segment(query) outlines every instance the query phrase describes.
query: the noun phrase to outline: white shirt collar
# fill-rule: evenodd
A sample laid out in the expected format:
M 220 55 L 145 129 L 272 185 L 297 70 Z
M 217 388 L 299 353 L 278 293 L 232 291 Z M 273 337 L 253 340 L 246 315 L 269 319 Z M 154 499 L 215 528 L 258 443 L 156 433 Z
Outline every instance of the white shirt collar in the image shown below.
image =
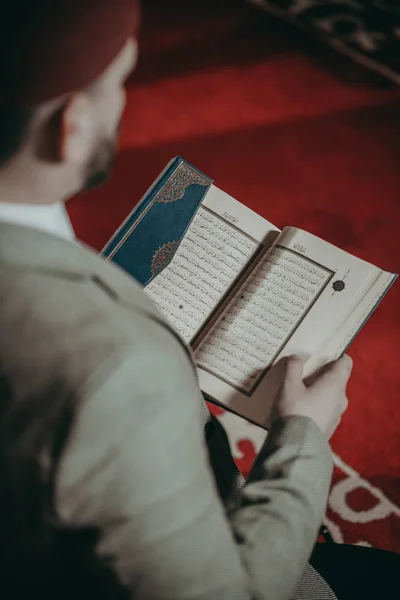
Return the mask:
M 49 205 L 32 205 L 0 202 L 0 221 L 6 222 L 44 231 L 71 241 L 76 241 L 74 232 L 63 202 Z

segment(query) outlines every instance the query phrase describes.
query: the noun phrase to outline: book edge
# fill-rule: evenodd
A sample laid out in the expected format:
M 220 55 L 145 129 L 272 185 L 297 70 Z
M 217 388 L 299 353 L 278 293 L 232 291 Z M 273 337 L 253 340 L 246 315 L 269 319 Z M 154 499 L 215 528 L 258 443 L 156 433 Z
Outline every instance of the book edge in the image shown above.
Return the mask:
M 367 323 L 374 313 L 392 287 L 396 281 L 398 279 L 399 275 L 392 273 L 388 271 L 381 271 L 392 274 L 392 280 L 387 286 L 385 290 L 377 301 L 374 305 L 349 342 L 343 352 L 341 356 L 343 356 L 347 351 L 353 343 Z

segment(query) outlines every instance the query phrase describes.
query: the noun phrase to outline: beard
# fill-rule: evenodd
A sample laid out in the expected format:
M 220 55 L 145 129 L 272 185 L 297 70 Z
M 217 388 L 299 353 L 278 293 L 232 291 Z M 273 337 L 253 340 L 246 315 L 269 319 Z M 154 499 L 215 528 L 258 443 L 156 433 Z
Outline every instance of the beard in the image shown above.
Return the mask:
M 117 151 L 117 141 L 119 129 L 114 139 L 106 139 L 99 142 L 95 149 L 87 167 L 82 191 L 87 191 L 100 186 L 108 180 L 113 167 Z

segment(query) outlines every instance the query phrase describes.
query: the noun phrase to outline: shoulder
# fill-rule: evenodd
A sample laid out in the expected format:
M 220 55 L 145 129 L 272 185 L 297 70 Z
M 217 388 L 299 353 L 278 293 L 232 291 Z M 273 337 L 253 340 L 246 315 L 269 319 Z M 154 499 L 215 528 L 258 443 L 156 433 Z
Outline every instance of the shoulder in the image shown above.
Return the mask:
M 170 328 L 138 285 L 123 273 L 99 259 L 99 267 L 87 276 L 67 276 L 45 271 L 15 270 L 10 274 L 1 269 L 2 289 L 0 293 L 0 326 L 2 333 L 0 344 L 0 366 L 14 378 L 25 378 L 29 372 L 33 386 L 35 380 L 50 383 L 53 378 L 60 378 L 74 390 L 78 387 L 103 363 L 108 362 L 115 356 L 126 353 L 137 360 L 164 363 L 174 361 L 192 370 L 187 349 Z

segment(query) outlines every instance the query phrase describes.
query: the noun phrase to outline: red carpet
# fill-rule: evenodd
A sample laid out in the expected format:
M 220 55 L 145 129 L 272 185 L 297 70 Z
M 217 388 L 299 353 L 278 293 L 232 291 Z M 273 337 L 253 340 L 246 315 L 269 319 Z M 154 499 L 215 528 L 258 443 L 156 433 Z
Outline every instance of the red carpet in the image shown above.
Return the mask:
M 292 224 L 306 229 L 347 250 L 388 270 L 400 272 L 400 148 L 399 91 L 383 89 L 356 66 L 317 47 L 283 26 L 249 13 L 241 0 L 194 0 L 185 4 L 177 1 L 165 3 L 148 2 L 142 45 L 141 65 L 128 84 L 129 97 L 119 156 L 111 181 L 102 189 L 70 202 L 69 211 L 79 237 L 99 250 L 171 157 L 179 154 L 214 178 L 217 185 L 279 226 Z M 355 367 L 349 390 L 350 406 L 332 442 L 337 465 L 328 516 L 335 538 L 400 551 L 400 411 L 400 375 L 398 349 L 400 334 L 400 283 L 396 284 L 351 349 Z M 226 423 L 240 469 L 247 473 L 261 439 L 259 430 L 225 413 L 221 418 Z

